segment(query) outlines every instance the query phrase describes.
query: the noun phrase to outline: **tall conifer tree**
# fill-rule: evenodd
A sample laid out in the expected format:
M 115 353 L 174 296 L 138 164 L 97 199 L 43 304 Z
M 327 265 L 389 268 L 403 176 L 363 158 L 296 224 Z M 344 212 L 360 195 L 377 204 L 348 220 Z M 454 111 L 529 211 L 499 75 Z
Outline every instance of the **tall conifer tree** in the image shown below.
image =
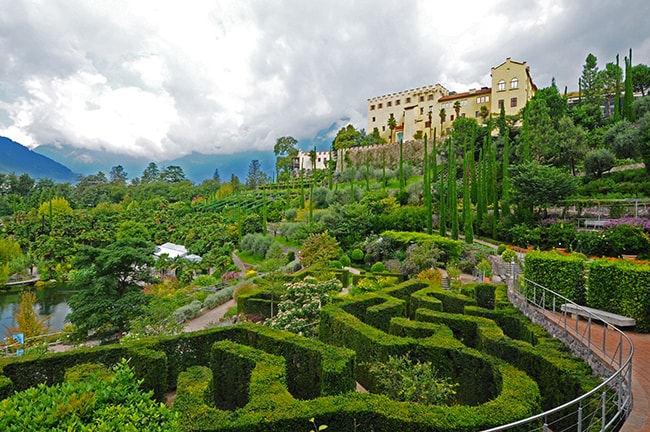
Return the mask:
M 616 77 L 615 91 L 614 110 L 614 115 L 613 119 L 615 123 L 621 120 L 621 77 L 619 72 Z M 620 71 L 619 60 L 619 53 L 616 56 L 616 69 Z
M 633 93 L 632 72 L 632 48 L 629 52 L 629 57 L 625 57 L 625 81 L 624 88 L 625 90 L 624 97 L 623 114 L 624 118 L 631 122 L 635 122 L 636 118 L 635 112 L 633 107 L 634 97 Z
M 502 212 L 505 217 L 510 216 L 510 185 L 509 162 L 510 145 L 509 144 L 509 132 L 507 129 L 504 135 L 503 161 L 502 182 L 502 193 L 501 197 L 502 207 Z

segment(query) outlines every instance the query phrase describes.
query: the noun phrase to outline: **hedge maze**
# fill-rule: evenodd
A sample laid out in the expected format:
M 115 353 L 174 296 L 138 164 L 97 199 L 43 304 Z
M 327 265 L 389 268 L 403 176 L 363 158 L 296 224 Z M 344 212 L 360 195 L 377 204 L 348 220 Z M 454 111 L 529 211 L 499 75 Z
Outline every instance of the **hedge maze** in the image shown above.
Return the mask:
M 0 397 L 42 382 L 60 382 L 67 367 L 84 363 L 103 363 L 111 366 L 125 356 L 142 379 L 144 388 L 163 400 L 168 392 L 176 391 L 173 407 L 180 412 L 184 431 L 310 431 L 312 418 L 336 431 L 477 431 L 524 418 L 572 399 L 599 384 L 585 363 L 571 356 L 562 344 L 528 321 L 507 301 L 505 285 L 467 284 L 459 295 L 421 281 L 409 281 L 377 292 L 338 300 L 322 309 L 318 342 L 256 324 L 243 324 L 170 337 L 144 340 L 130 345 L 110 346 L 0 361 Z M 372 393 L 377 384 L 367 364 L 406 354 L 415 360 L 432 362 L 442 375 L 458 383 L 456 399 L 452 404 L 431 406 L 393 401 L 384 395 Z M 369 392 L 355 391 L 358 383 Z

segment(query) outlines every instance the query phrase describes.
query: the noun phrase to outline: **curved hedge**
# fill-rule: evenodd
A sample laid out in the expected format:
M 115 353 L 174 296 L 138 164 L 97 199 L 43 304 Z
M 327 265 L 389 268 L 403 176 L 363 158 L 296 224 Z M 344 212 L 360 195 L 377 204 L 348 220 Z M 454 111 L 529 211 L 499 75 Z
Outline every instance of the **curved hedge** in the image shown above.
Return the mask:
M 551 406 L 556 406 L 594 387 L 598 381 L 583 362 L 569 355 L 563 345 L 529 322 L 505 301 L 505 286 L 467 285 L 461 296 L 422 281 L 409 281 L 390 288 L 337 302 L 322 309 L 319 334 L 322 342 L 263 326 L 248 324 L 213 329 L 171 337 L 146 339 L 130 345 L 106 346 L 63 353 L 0 360 L 0 396 L 43 382 L 52 383 L 61 381 L 66 369 L 79 363 L 102 363 L 110 366 L 126 356 L 140 379 L 144 379 L 143 388 L 153 390 L 160 401 L 169 390 L 177 389 L 174 409 L 180 412 L 182 429 L 188 431 L 266 431 L 309 430 L 311 417 L 334 430 L 417 431 L 474 431 L 493 427 L 527 417 Z M 448 406 L 428 406 L 394 401 L 372 392 L 375 385 L 367 364 L 405 353 L 415 360 L 433 362 L 440 374 L 458 383 L 456 402 Z M 354 392 L 357 381 L 372 393 Z

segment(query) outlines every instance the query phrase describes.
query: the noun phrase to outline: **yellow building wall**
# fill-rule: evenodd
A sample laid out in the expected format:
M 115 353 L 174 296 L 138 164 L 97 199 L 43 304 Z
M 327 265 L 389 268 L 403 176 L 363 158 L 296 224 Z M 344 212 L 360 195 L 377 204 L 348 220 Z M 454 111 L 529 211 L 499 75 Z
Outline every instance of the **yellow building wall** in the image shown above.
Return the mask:
M 433 128 L 437 128 L 437 136 L 441 137 L 441 130 L 445 135 L 451 130 L 453 121 L 458 117 L 475 118 L 480 125 L 483 121 L 480 115 L 480 106 L 486 106 L 491 116 L 499 116 L 501 100 L 504 105 L 506 115 L 516 115 L 534 95 L 536 89 L 530 77 L 530 72 L 526 62 L 520 63 L 507 58 L 501 65 L 491 68 L 492 88 L 472 89 L 467 92 L 451 95 L 445 87 L 439 84 L 389 94 L 368 99 L 368 124 L 366 132 L 370 134 L 376 127 L 381 137 L 388 142 L 397 142 L 400 137 L 405 141 L 411 140 L 419 131 L 431 136 Z M 395 117 L 398 128 L 392 136 L 388 124 L 391 113 Z M 445 108 L 446 116 L 441 128 L 440 113 L 441 108 Z M 462 105 L 458 115 L 453 107 L 457 100 Z M 429 112 L 431 112 L 431 124 L 429 124 Z
M 492 110 L 497 116 L 500 112 L 500 103 L 503 103 L 506 115 L 514 115 L 518 113 L 534 95 L 535 87 L 530 77 L 529 68 L 525 62 L 521 63 L 512 61 L 509 57 L 505 62 L 498 66 L 491 69 L 492 83 Z

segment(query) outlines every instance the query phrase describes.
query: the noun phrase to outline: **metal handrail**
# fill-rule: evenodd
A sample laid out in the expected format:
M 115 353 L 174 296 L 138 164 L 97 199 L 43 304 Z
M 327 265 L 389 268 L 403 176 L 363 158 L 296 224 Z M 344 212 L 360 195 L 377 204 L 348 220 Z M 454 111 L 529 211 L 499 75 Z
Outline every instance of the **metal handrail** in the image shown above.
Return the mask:
M 541 431 L 549 430 L 546 420 L 553 415 L 574 407 L 578 417 L 577 431 L 582 431 L 582 402 L 592 399 L 596 395 L 600 393 L 602 402 L 601 426 L 600 430 L 604 431 L 613 425 L 621 424 L 632 408 L 632 359 L 634 352 L 634 346 L 631 340 L 626 334 L 602 317 L 591 313 L 560 294 L 527 279 L 523 279 L 525 289 L 523 293 L 514 288 L 508 292 L 523 302 L 512 302 L 525 313 L 525 308 L 533 307 L 539 310 L 558 312 L 555 309 L 557 299 L 561 299 L 561 303 L 569 303 L 585 312 L 588 316 L 588 331 L 586 344 L 584 338 L 575 338 L 568 330 L 566 316 L 568 312 L 564 311 L 564 328 L 566 335 L 581 343 L 593 360 L 595 355 L 600 358 L 595 350 L 597 343 L 592 343 L 591 330 L 591 322 L 593 318 L 603 322 L 604 326 L 602 353 L 609 362 L 608 369 L 613 370 L 610 376 L 605 377 L 604 381 L 592 390 L 569 402 L 525 419 L 482 431 L 491 432 L 503 431 L 529 424 L 544 422 Z M 606 331 L 608 327 L 619 334 L 619 341 L 613 355 L 608 354 L 606 343 Z M 607 392 L 613 389 L 617 397 L 616 412 L 608 422 L 606 418 Z M 629 355 L 624 360 L 622 354 L 624 340 L 629 346 Z M 532 302 L 528 290 L 529 285 L 533 288 Z M 553 302 L 549 309 L 549 296 Z M 538 300 L 538 289 L 541 293 Z M 552 323 L 547 319 L 547 325 Z
M 16 342 L 8 343 L 12 341 L 8 338 L 4 339 L 4 344 L 0 344 L 0 349 L 3 349 L 4 349 L 4 353 L 0 350 L 0 355 L 9 356 L 16 354 L 8 351 L 11 349 L 22 349 L 28 347 L 28 342 L 43 339 L 43 345 L 47 344 L 47 339 L 55 336 L 68 335 L 69 333 L 60 331 L 62 332 L 55 332 L 47 334 L 30 337 L 25 339 L 23 344 Z

